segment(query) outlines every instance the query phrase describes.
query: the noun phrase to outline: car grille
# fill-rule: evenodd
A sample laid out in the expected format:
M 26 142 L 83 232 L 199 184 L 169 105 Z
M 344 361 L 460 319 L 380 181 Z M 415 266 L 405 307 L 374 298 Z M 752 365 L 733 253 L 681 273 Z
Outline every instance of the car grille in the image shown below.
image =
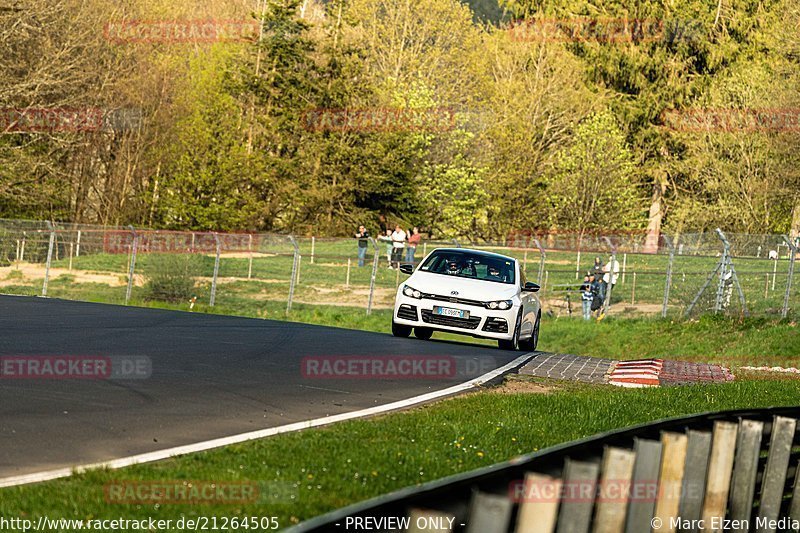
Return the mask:
M 482 331 L 498 333 L 508 333 L 508 324 L 506 320 L 501 318 L 488 318 L 482 330 Z
M 406 304 L 402 304 L 399 308 L 397 312 L 397 317 L 402 319 L 414 321 L 418 320 L 417 312 L 417 308 L 418 307 Z
M 485 307 L 484 302 L 480 301 L 461 298 L 456 297 L 452 296 L 447 296 L 432 294 L 427 294 L 423 293 L 421 298 L 431 300 L 468 305 L 483 307 Z
M 461 328 L 466 329 L 475 329 L 480 325 L 481 318 L 472 316 L 468 319 L 438 315 L 433 314 L 431 310 L 426 310 L 424 309 L 421 311 L 422 315 L 422 320 L 427 323 Z

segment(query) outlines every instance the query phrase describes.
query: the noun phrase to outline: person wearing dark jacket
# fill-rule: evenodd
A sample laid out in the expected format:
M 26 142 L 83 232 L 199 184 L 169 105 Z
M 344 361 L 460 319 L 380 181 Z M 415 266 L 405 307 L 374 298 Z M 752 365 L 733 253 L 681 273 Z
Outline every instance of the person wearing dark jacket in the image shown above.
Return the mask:
M 584 320 L 590 320 L 591 318 L 592 306 L 597 290 L 593 275 L 586 275 L 580 288 L 581 294 L 583 317 Z
M 368 248 L 370 233 L 366 230 L 365 226 L 361 225 L 355 235 L 355 238 L 358 239 L 358 266 L 363 267 L 365 263 L 365 259 Z

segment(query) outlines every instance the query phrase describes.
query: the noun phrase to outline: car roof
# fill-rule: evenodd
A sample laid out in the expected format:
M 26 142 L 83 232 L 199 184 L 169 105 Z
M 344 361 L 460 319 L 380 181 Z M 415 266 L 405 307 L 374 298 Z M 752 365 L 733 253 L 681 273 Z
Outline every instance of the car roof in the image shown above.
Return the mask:
M 479 256 L 485 257 L 490 259 L 501 260 L 516 261 L 516 259 L 512 257 L 492 252 L 485 251 L 466 248 L 437 248 L 430 253 L 439 252 L 467 252 Z

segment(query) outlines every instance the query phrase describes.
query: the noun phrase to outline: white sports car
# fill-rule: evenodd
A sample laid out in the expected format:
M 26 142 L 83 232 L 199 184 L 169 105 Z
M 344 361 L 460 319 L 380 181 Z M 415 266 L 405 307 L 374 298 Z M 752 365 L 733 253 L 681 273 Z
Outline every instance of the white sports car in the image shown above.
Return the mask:
M 498 254 L 462 248 L 441 248 L 433 251 L 424 258 L 415 270 L 412 265 L 401 265 L 401 271 L 411 275 L 397 290 L 392 325 L 393 336 L 408 337 L 413 328 L 416 338 L 428 340 L 436 330 L 498 340 L 500 348 L 514 350 L 518 349 L 534 351 L 538 342 L 541 308 L 537 293 L 539 285 L 527 281 L 518 261 L 514 258 Z

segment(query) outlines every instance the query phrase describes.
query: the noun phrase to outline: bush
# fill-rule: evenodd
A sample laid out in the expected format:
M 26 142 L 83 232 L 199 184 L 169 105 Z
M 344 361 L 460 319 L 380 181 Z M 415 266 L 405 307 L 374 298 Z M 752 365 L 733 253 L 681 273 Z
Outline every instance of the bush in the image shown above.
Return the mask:
M 202 273 L 202 258 L 191 255 L 166 254 L 151 257 L 148 261 L 144 296 L 146 300 L 158 300 L 170 302 L 184 302 L 189 300 L 195 292 L 196 278 Z

